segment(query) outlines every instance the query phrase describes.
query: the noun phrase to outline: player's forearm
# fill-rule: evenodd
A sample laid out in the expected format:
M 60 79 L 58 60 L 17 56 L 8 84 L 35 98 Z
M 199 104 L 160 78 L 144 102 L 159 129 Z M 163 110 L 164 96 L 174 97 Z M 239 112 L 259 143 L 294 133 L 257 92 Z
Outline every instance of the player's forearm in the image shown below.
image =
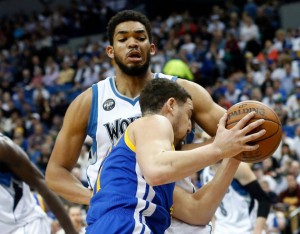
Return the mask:
M 89 189 L 83 186 L 82 183 L 67 170 L 63 168 L 59 168 L 59 170 L 57 166 L 55 170 L 54 170 L 50 168 L 47 168 L 46 175 L 46 182 L 48 187 L 56 193 L 58 194 L 65 199 L 71 202 L 78 204 L 82 204 L 89 205 L 90 199 L 92 195 L 92 191 Z
M 202 146 L 207 145 L 213 142 L 214 138 L 214 137 L 211 138 L 205 141 L 200 143 L 196 143 L 186 144 L 182 145 L 180 150 L 182 150 L 182 151 L 194 149 Z
M 187 151 L 165 151 L 158 155 L 159 161 L 157 161 L 154 166 L 150 167 L 149 166 L 143 167 L 143 173 L 148 183 L 153 186 L 170 183 L 176 181 L 180 180 L 209 165 L 213 164 L 217 162 L 221 159 L 221 154 L 219 150 L 215 148 L 210 144 L 199 148 Z
M 256 220 L 255 225 L 253 232 L 253 234 L 263 234 L 266 227 L 266 218 L 262 217 L 258 217 Z
M 195 225 L 205 225 L 211 220 L 214 215 L 228 188 L 234 176 L 240 162 L 235 159 L 224 159 L 212 181 L 205 185 L 195 193 L 191 195 L 192 199 L 189 200 L 188 206 L 184 214 L 179 218 L 185 222 Z

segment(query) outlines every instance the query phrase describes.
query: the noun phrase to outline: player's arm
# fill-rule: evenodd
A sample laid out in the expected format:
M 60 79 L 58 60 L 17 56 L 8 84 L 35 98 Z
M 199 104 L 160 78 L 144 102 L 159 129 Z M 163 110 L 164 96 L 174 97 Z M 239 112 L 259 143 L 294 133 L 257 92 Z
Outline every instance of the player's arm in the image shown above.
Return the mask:
M 226 110 L 214 102 L 209 93 L 202 87 L 194 82 L 189 81 L 184 79 L 178 79 L 178 83 L 188 91 L 192 97 L 193 105 L 194 109 L 193 114 L 193 119 L 205 132 L 211 136 L 215 135 L 217 130 L 217 126 L 220 119 L 226 111 Z
M 44 199 L 50 209 L 55 215 L 58 220 L 66 233 L 76 233 L 71 222 L 67 213 L 59 197 L 52 192 L 46 185 L 45 182 L 44 177 L 40 171 L 31 163 L 27 157 L 26 153 L 17 145 L 12 141 L 6 137 L 0 137 L 0 162 L 7 166 L 13 173 L 26 183 L 32 188 L 38 191 L 38 192 Z
M 245 127 L 246 123 L 256 114 L 253 112 L 244 117 L 237 125 L 230 129 L 225 128 L 227 116 L 226 113 L 220 120 L 217 134 L 212 143 L 187 151 L 171 151 L 174 137 L 171 124 L 165 117 L 157 115 L 148 118 L 147 121 L 143 120 L 135 122 L 134 135 L 136 147 L 137 160 L 147 181 L 151 185 L 158 185 L 173 182 L 184 178 L 201 169 L 218 161 L 223 158 L 234 156 L 243 151 L 256 150 L 259 145 L 251 146 L 245 143 L 263 135 L 265 132 L 265 129 L 250 135 L 246 135 L 251 131 L 258 126 L 262 124 L 265 120 L 259 120 L 250 124 Z M 155 131 L 152 130 L 155 125 Z
M 92 95 L 91 89 L 88 90 L 79 95 L 70 105 L 65 115 L 63 125 L 57 137 L 46 171 L 46 181 L 48 186 L 54 191 L 67 200 L 75 203 L 84 204 L 88 204 L 92 195 L 92 191 L 82 185 L 82 184 L 76 177 L 72 175 L 71 171 L 75 165 L 79 157 L 82 146 L 86 137 L 91 105 Z
M 233 158 L 231 159 L 225 159 L 223 160 L 214 177 L 211 181 L 192 194 L 187 192 L 178 186 L 176 186 L 173 195 L 173 200 L 174 204 L 173 208 L 173 216 L 178 219 L 190 224 L 195 225 L 207 225 L 211 221 L 231 182 L 234 176 L 240 162 Z
M 265 228 L 266 224 L 266 220 L 268 216 L 270 210 L 271 204 L 267 194 L 263 191 L 257 180 L 255 175 L 248 164 L 246 163 L 241 163 L 236 173 L 235 178 L 246 188 L 250 195 L 258 201 L 258 205 L 257 216 L 254 229 L 254 234 L 261 234 L 262 232 Z

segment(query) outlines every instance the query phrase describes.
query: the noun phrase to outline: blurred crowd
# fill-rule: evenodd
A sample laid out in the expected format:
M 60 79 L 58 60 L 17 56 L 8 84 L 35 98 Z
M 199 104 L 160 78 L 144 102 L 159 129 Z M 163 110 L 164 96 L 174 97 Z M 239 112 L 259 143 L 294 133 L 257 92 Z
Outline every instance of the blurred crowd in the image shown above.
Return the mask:
M 157 53 L 152 58 L 152 72 L 163 72 L 191 80 L 200 84 L 208 90 L 215 101 L 226 109 L 237 102 L 250 99 L 260 101 L 273 108 L 281 119 L 284 131 L 281 144 L 272 157 L 260 163 L 252 165 L 253 170 L 274 202 L 274 217 L 284 217 L 277 220 L 277 226 L 271 220 L 275 233 L 282 233 L 287 226 L 292 226 L 289 215 L 300 206 L 300 28 L 282 29 L 279 14 L 280 1 L 271 0 L 265 1 L 263 5 L 249 0 L 242 7 L 235 5 L 233 1 L 224 1 L 223 6 L 213 5 L 207 15 L 193 15 L 187 8 L 180 12 L 175 11 L 166 16 L 158 15 L 151 18 L 154 41 L 157 47 Z M 18 13 L 11 17 L 0 17 L 0 131 L 9 136 L 27 152 L 31 160 L 44 173 L 57 134 L 61 127 L 64 114 L 70 102 L 79 94 L 94 83 L 114 75 L 114 71 L 110 61 L 106 55 L 105 48 L 108 43 L 105 33 L 106 23 L 116 10 L 104 1 L 78 1 L 72 0 L 69 7 L 59 7 L 29 14 Z M 78 164 L 73 170 L 74 174 L 87 186 L 85 171 L 88 160 L 90 143 L 88 138 L 83 146 Z M 87 38 L 74 50 L 69 45 L 69 40 L 81 36 Z M 177 61 L 183 63 L 186 67 L 179 70 L 175 62 L 175 67 L 167 63 Z M 99 39 L 92 41 L 88 36 L 99 33 Z M 195 184 L 201 187 L 201 182 L 196 175 Z M 134 7 L 123 2 L 122 8 Z M 200 138 L 204 139 L 206 134 L 200 134 Z

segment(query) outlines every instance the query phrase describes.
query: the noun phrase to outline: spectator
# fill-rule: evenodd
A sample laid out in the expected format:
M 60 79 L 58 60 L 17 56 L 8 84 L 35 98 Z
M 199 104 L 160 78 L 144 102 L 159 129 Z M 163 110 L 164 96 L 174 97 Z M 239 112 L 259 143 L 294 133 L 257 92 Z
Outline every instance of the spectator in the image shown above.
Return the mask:
M 70 63 L 69 61 L 63 61 L 62 65 L 62 69 L 59 73 L 59 75 L 57 79 L 56 80 L 56 84 L 59 85 L 64 85 L 69 84 L 74 81 L 73 80 L 73 79 L 75 72 L 73 68 L 71 68 Z
M 297 182 L 295 175 L 291 173 L 289 173 L 284 177 L 286 177 L 287 183 L 288 186 L 286 190 L 282 191 L 279 196 L 279 200 L 282 204 L 283 203 L 288 206 L 288 211 L 290 212 L 297 208 L 298 207 L 300 207 L 300 186 Z

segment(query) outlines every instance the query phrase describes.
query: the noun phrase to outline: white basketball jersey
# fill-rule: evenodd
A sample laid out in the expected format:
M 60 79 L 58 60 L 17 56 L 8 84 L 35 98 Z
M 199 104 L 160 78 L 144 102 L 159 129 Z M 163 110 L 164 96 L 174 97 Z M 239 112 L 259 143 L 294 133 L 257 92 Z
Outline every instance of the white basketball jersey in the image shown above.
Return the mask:
M 201 226 L 196 226 L 188 224 L 177 219 L 173 217 L 171 221 L 171 226 L 166 230 L 165 234 L 212 234 L 212 227 L 211 222 L 209 225 Z M 175 184 L 182 188 L 186 191 L 190 193 L 194 193 L 196 190 L 192 182 L 190 177 L 188 177 L 184 179 L 177 182 Z
M 129 98 L 119 93 L 115 85 L 115 77 L 109 77 L 104 80 L 97 83 L 92 86 L 92 103 L 89 123 L 88 126 L 87 133 L 93 140 L 92 148 L 90 153 L 89 164 L 90 164 L 87 169 L 87 174 L 90 187 L 93 188 L 95 183 L 100 164 L 101 164 L 102 160 L 110 146 L 115 143 L 124 132 L 128 125 L 141 116 L 141 112 L 139 102 L 139 96 L 133 98 Z M 159 73 L 155 73 L 153 78 L 165 78 L 176 81 L 177 77 L 166 75 Z
M 215 214 L 215 220 L 213 228 L 215 234 L 248 234 L 253 233 L 255 215 L 253 211 L 255 206 L 255 201 L 251 198 L 249 194 L 241 184 L 234 178 L 226 193 Z M 202 172 L 201 177 L 202 183 L 206 184 L 213 179 L 214 173 L 210 167 L 206 167 Z
M 20 180 L 9 171 L 7 167 L 0 165 L 0 232 L 4 234 L 8 234 L 21 227 L 37 219 L 41 218 L 46 219 L 46 214 L 36 203 L 28 185 Z

